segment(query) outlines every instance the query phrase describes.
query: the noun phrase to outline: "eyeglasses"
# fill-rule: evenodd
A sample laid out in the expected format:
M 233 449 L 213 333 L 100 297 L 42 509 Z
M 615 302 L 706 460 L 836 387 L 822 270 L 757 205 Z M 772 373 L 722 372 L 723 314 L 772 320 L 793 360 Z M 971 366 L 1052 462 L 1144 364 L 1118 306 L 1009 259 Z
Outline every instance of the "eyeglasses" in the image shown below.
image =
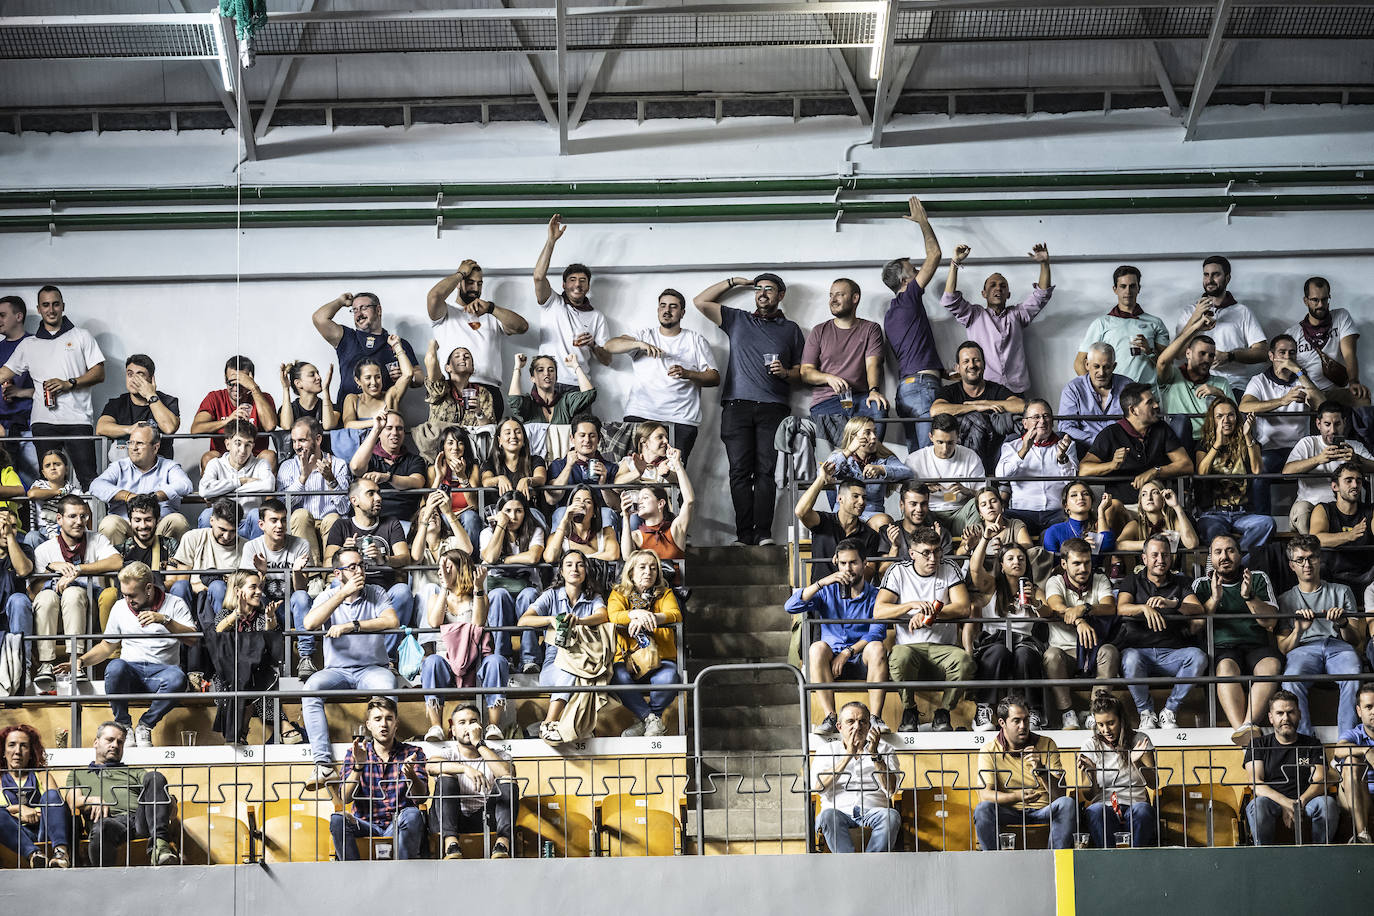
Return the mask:
M 933 559 L 940 556 L 941 551 L 937 549 L 930 550 L 911 550 L 912 555 L 921 557 L 927 559 Z
M 355 561 L 355 562 L 338 566 L 336 569 L 340 571 L 348 571 L 363 570 L 363 564 L 359 561 Z
M 1310 555 L 1305 556 L 1292 557 L 1289 562 L 1297 566 L 1308 566 L 1315 565 L 1318 561 L 1318 557 Z

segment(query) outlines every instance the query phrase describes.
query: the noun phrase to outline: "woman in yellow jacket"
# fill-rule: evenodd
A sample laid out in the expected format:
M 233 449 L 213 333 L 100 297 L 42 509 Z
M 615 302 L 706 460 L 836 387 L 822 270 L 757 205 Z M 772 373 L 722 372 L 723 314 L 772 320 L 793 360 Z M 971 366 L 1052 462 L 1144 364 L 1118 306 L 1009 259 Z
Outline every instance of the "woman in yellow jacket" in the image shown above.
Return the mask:
M 673 625 L 681 621 L 682 615 L 675 593 L 665 583 L 659 558 L 649 550 L 639 549 L 631 552 L 625 564 L 621 580 L 611 592 L 608 605 L 609 618 L 617 630 L 617 646 L 612 683 L 623 685 L 638 683 L 661 685 L 679 682 L 677 646 Z M 666 730 L 661 716 L 677 694 L 672 691 L 657 690 L 647 694 L 621 692 L 616 696 L 639 720 L 622 733 L 623 737 L 662 736 Z M 632 652 L 651 643 L 657 646 L 660 662 L 656 668 L 637 678 L 629 671 L 628 660 Z

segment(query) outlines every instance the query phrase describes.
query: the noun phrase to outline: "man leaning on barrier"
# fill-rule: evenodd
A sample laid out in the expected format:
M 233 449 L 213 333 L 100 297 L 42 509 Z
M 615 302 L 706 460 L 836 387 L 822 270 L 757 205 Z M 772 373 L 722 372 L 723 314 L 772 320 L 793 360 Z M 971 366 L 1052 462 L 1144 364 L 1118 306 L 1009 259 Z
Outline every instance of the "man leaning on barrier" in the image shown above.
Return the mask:
M 845 705 L 839 712 L 838 737 L 826 742 L 812 760 L 815 773 L 813 788 L 820 794 L 822 805 L 816 825 L 831 852 L 850 853 L 855 851 L 849 830 L 860 825 L 871 832 L 865 852 L 888 852 L 895 847 L 900 827 L 900 815 L 890 804 L 901 780 L 896 755 L 883 744 L 882 733 L 873 727 L 869 709 L 857 700 Z

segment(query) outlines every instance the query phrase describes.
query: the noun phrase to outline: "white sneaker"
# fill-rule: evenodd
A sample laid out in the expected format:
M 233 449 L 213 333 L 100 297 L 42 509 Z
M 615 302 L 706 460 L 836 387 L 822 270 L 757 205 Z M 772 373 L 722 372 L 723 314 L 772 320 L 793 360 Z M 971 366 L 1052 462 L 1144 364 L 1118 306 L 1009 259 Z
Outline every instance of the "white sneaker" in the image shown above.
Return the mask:
M 1150 730 L 1159 730 L 1159 719 L 1153 711 L 1140 713 L 1139 730 L 1143 731 Z
M 656 737 L 664 735 L 666 731 L 666 727 L 661 717 L 655 714 L 650 713 L 644 721 L 644 737 Z
M 437 724 L 430 727 L 426 733 L 423 740 L 427 742 L 442 742 L 446 740 L 447 736 L 442 725 Z
M 484 741 L 505 741 L 505 734 L 499 725 L 492 723 L 486 726 L 483 736 Z
M 334 766 L 327 764 L 316 764 L 311 778 L 307 779 L 304 785 L 305 789 L 311 791 L 322 789 L 327 783 L 339 781 Z
M 980 732 L 990 731 L 994 729 L 993 718 L 993 711 L 992 707 L 986 704 L 978 704 L 973 723 L 973 731 Z
M 646 727 L 646 720 L 637 720 L 636 722 L 622 731 L 621 736 L 626 738 L 641 737 L 645 735 Z
M 776 541 L 771 537 L 764 537 L 759 540 L 758 546 L 776 546 Z
M 1095 716 L 1090 713 L 1084 715 L 1083 724 L 1083 728 L 1089 731 L 1095 731 Z
M 152 727 L 140 724 L 135 729 L 135 733 L 137 745 L 141 747 L 154 747 L 155 744 L 153 740 Z
M 1176 714 L 1173 710 L 1166 708 L 1159 714 L 1159 729 L 1172 730 L 1179 728 Z
M 138 746 L 138 738 L 137 731 L 132 728 L 126 729 L 126 736 L 125 745 L 126 749 Z
M 880 717 L 875 715 L 871 717 L 870 728 L 876 733 L 880 735 L 890 733 L 891 730 Z
M 1061 729 L 1066 730 L 1077 730 L 1081 728 L 1080 722 L 1077 713 L 1072 710 L 1068 710 L 1063 713 Z

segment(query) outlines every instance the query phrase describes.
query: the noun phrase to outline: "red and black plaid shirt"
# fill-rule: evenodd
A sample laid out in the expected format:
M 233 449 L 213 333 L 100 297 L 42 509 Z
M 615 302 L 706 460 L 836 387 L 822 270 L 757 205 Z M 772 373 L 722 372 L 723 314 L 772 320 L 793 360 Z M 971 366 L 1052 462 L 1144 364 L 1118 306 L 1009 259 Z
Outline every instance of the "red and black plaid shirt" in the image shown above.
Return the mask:
M 358 786 L 351 799 L 356 816 L 384 829 L 391 824 L 396 812 L 405 807 L 414 807 L 418 805 L 410 796 L 410 783 L 401 772 L 405 763 L 414 763 L 417 777 L 427 779 L 425 752 L 418 746 L 406 743 L 393 744 L 390 760 L 383 761 L 377 754 L 372 741 L 365 741 L 366 758 L 360 766 Z M 351 775 L 354 767 L 352 748 L 345 755 L 344 766 L 345 776 Z

